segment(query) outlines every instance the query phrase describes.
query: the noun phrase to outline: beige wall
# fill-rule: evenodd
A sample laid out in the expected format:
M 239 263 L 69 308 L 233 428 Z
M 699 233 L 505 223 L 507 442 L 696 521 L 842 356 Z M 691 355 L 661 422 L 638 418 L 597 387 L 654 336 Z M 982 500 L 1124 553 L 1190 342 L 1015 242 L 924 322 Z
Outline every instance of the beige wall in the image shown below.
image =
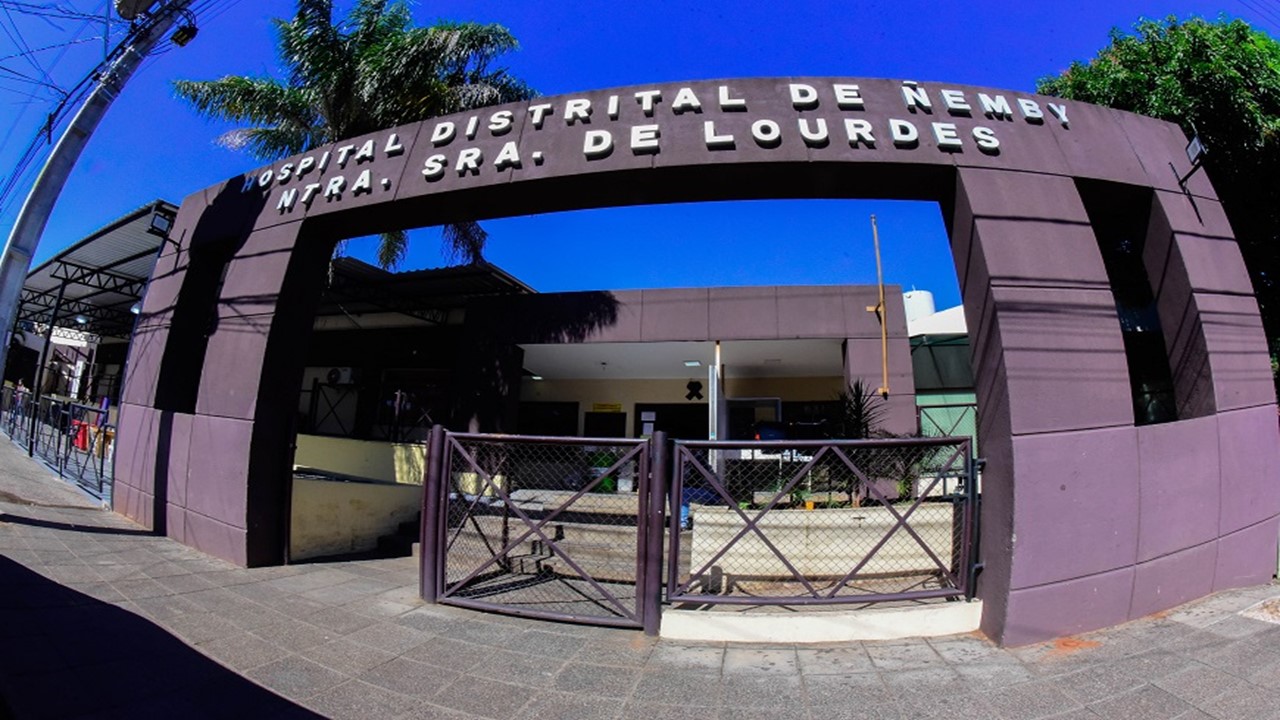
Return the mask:
M 422 499 L 422 487 L 376 483 L 344 482 L 295 478 L 293 484 L 292 512 L 290 530 L 290 559 L 298 560 L 371 550 L 376 546 L 378 537 L 394 533 L 400 523 L 414 519 L 420 511 Z
M 426 446 L 418 444 L 404 444 L 298 434 L 294 463 L 296 467 L 309 468 L 339 474 L 391 483 L 421 485 L 424 479 Z
M 689 401 L 685 399 L 688 379 L 695 379 L 704 384 L 703 397 L 709 396 L 706 387 L 707 380 L 704 374 L 683 379 L 623 379 L 600 380 L 565 379 L 536 381 L 526 380 L 521 383 L 521 401 L 579 402 L 578 432 L 582 431 L 584 413 L 592 411 L 594 403 L 621 404 L 627 416 L 628 436 L 633 428 L 636 403 L 682 403 L 706 405 L 706 401 Z M 726 394 L 728 398 L 753 397 L 778 397 L 786 401 L 833 401 L 842 388 L 843 380 L 839 377 L 820 378 L 799 377 L 795 378 L 731 378 L 726 380 Z

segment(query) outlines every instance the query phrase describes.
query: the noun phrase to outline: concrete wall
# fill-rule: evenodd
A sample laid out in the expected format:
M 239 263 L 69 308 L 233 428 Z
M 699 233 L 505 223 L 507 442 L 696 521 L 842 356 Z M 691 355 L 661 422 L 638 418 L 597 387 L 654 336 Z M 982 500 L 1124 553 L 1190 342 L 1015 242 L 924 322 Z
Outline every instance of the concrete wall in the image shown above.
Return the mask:
M 322 470 L 336 474 L 400 484 L 422 485 L 425 471 L 426 445 L 395 443 L 298 434 L 294 462 L 296 467 Z
M 688 379 L 642 379 L 620 380 L 549 379 L 540 381 L 524 381 L 521 386 L 521 401 L 555 401 L 579 403 L 578 429 L 582 430 L 584 413 L 591 411 L 594 403 L 620 403 L 627 416 L 628 437 L 634 425 L 635 404 L 640 403 L 665 403 L 706 405 L 706 401 L 690 401 L 686 399 Z M 826 378 L 758 378 L 726 380 L 726 394 L 729 398 L 748 397 L 778 397 L 787 401 L 831 401 L 842 388 L 842 377 Z M 703 374 L 689 377 L 705 383 L 705 367 Z
M 415 519 L 422 508 L 422 487 L 375 483 L 341 482 L 296 478 L 293 484 L 289 558 L 299 560 L 365 551 L 375 548 L 379 537 L 395 533 L 400 523 Z

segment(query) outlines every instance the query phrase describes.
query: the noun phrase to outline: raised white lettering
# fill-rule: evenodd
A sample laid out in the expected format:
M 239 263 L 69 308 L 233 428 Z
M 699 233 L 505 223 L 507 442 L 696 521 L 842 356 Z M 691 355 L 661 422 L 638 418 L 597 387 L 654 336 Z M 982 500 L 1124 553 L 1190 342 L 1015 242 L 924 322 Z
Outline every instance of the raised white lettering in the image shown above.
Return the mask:
M 701 104 L 691 88 L 687 87 L 680 88 L 672 102 L 671 107 L 674 114 L 682 114 L 687 111 L 692 111 L 696 113 L 701 112 L 702 109 Z
M 972 134 L 980 150 L 985 153 L 994 155 L 999 153 L 1000 143 L 993 129 L 983 126 L 979 126 L 972 129 Z
M 652 117 L 654 113 L 655 104 L 661 100 L 661 91 L 657 90 L 638 91 L 634 95 L 641 107 L 642 111 L 646 117 Z
M 372 178 L 370 169 L 365 169 L 357 178 L 351 188 L 352 195 L 357 196 L 361 194 L 372 193 Z
M 631 131 L 630 147 L 634 154 L 656 153 L 659 149 L 660 126 L 655 124 L 648 125 L 632 126 Z
M 516 141 L 507 141 L 495 158 L 494 163 L 495 170 L 503 170 L 509 167 L 517 169 L 521 169 L 522 165 Z
M 376 145 L 375 140 L 371 139 L 364 143 L 354 157 L 357 164 L 368 160 L 372 161 L 375 157 L 375 151 Z
M 613 149 L 613 141 L 612 134 L 606 130 L 590 130 L 585 133 L 583 151 L 586 158 L 590 160 L 601 159 L 609 156 Z
M 810 85 L 798 83 L 793 83 L 789 85 L 791 101 L 795 109 L 813 109 L 818 107 L 819 103 L 818 95 L 816 89 Z
M 875 139 L 872 132 L 872 126 L 869 121 L 861 119 L 845 119 L 845 126 L 846 132 L 848 139 L 849 145 L 856 148 L 860 144 L 864 144 L 868 147 L 875 148 Z
M 911 112 L 915 112 L 919 109 L 927 113 L 932 113 L 932 105 L 925 89 L 913 84 L 904 84 L 901 89 L 902 97 L 907 109 Z
M 422 173 L 428 181 L 435 181 L 442 178 L 447 164 L 447 157 L 442 154 L 435 154 L 428 157 L 425 162 Z
M 943 150 L 952 151 L 958 150 L 962 148 L 962 143 L 959 137 L 956 125 L 953 123 L 933 122 L 932 129 L 938 147 Z
M 391 158 L 404 152 L 404 147 L 397 133 L 392 132 L 388 137 L 384 149 L 384 154 Z
M 1069 123 L 1065 105 L 1054 103 L 1047 103 L 1047 106 L 1052 114 L 1057 117 L 1063 127 L 1068 127 Z
M 825 118 L 813 118 L 814 126 L 810 126 L 810 118 L 803 117 L 799 119 L 799 131 L 806 144 L 811 147 L 824 147 L 829 144 L 829 133 Z
M 969 116 L 972 109 L 964 95 L 961 91 L 948 89 L 944 89 L 939 91 L 941 97 L 944 105 L 950 114 L 954 115 Z
M 734 98 L 730 97 L 729 86 L 718 86 L 718 100 L 719 106 L 722 111 L 747 111 L 747 106 L 745 98 Z
M 479 175 L 480 169 L 483 159 L 483 155 L 481 149 L 477 148 L 465 148 L 460 151 L 455 167 L 455 170 L 460 177 L 465 176 L 469 173 L 473 175 Z
M 295 187 L 283 191 L 277 204 L 276 209 L 279 211 L 285 211 L 292 210 L 297 198 L 298 193 L 298 189 Z
M 756 121 L 752 124 L 751 131 L 753 137 L 759 146 L 769 148 L 777 147 L 781 142 L 781 130 L 778 123 L 769 119 L 762 119 Z
M 998 95 L 993 97 L 989 96 L 984 93 L 979 93 L 978 98 L 984 115 L 990 119 L 1012 120 L 1013 116 L 1012 110 L 1006 98 L 1002 95 Z
M 564 115 L 566 125 L 571 126 L 578 122 L 589 123 L 592 112 L 591 103 L 590 99 L 580 98 L 566 100 Z
M 504 110 L 495 113 L 490 116 L 488 127 L 491 134 L 495 136 L 500 136 L 505 134 L 511 130 L 513 125 L 513 112 Z
M 531 105 L 528 109 L 531 117 L 531 121 L 535 129 L 541 129 L 543 125 L 546 115 L 551 111 L 553 106 L 544 102 L 543 104 Z
M 355 149 L 355 144 L 348 144 L 338 148 L 338 167 L 342 169 L 345 165 L 351 154 Z
M 324 198 L 327 200 L 331 198 L 335 198 L 340 199 L 342 191 L 345 186 L 345 177 L 340 175 L 329 179 L 324 191 Z
M 892 140 L 895 146 L 902 148 L 906 148 L 915 147 L 918 143 L 918 131 L 914 125 L 907 121 L 899 119 L 889 119 L 889 122 Z
M 1038 103 L 1032 100 L 1018 97 L 1017 101 L 1020 111 L 1028 123 L 1035 124 L 1043 124 L 1044 118 L 1044 114 Z
M 433 145 L 437 147 L 448 144 L 454 137 L 456 132 L 456 128 L 453 122 L 445 121 L 435 125 L 430 138 Z
M 833 84 L 833 89 L 838 107 L 841 109 L 864 109 L 864 100 L 860 94 L 860 90 L 859 85 L 853 84 Z
M 733 149 L 736 147 L 735 139 L 732 134 L 719 135 L 716 133 L 714 121 L 706 121 L 704 124 L 704 141 L 708 149 L 714 150 Z

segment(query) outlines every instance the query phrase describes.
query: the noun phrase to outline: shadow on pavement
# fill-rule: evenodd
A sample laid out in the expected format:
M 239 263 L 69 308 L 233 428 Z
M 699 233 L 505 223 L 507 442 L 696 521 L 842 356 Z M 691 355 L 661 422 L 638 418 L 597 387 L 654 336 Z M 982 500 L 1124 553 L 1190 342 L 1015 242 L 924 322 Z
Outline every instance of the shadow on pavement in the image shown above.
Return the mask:
M 191 648 L 149 620 L 54 582 L 0 555 L 0 718 L 121 718 L 158 717 L 191 718 L 317 718 L 321 717 L 243 678 Z

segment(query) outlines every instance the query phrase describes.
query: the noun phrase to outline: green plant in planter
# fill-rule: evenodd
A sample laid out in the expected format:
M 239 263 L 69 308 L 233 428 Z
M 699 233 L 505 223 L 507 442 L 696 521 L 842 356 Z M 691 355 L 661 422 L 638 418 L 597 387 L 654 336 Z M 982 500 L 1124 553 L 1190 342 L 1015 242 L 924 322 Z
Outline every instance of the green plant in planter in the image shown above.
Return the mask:
M 600 450 L 591 455 L 589 463 L 597 475 L 612 466 L 617 459 L 614 453 L 607 450 Z M 617 486 L 616 480 L 611 474 L 603 476 L 594 491 L 604 493 L 615 493 Z

